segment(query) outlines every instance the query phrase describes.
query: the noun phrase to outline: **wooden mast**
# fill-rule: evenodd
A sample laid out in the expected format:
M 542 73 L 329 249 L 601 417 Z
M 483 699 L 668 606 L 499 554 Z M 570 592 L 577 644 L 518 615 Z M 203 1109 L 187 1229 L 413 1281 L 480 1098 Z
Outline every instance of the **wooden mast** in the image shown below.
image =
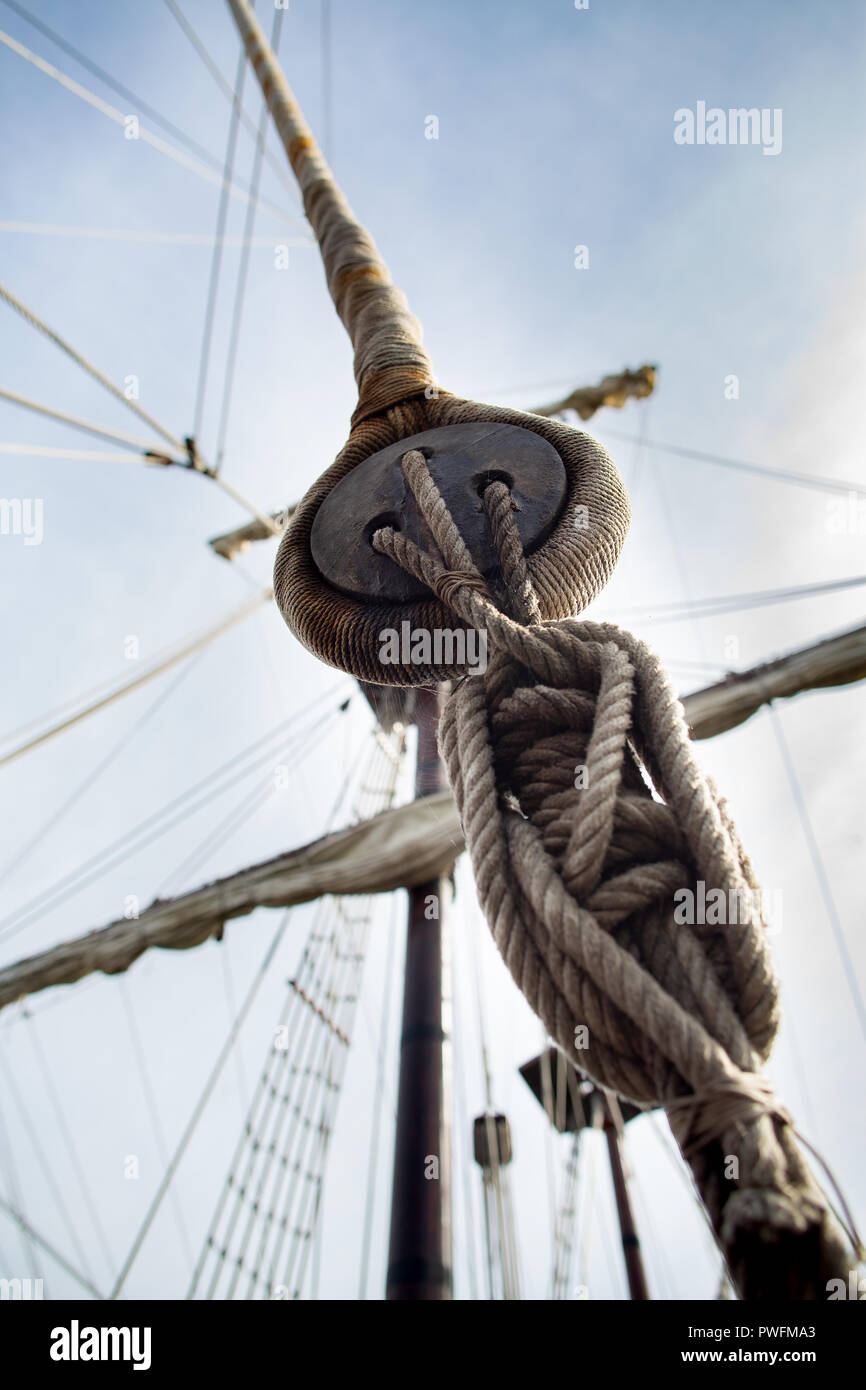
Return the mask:
M 450 1190 L 451 1156 L 450 1080 L 447 987 L 447 901 L 451 886 L 443 875 L 410 889 L 389 1254 L 386 1294 L 387 1300 L 416 1301 L 450 1300 L 452 1294 Z M 419 799 L 445 789 L 445 772 L 436 747 L 440 691 L 421 688 L 416 697 L 417 748 L 415 794 Z

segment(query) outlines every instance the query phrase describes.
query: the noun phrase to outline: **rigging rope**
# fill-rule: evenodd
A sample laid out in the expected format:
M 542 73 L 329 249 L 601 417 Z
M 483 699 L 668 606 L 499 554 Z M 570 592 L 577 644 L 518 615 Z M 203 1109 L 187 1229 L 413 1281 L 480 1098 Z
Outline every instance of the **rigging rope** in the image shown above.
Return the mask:
M 329 1036 L 326 1057 L 321 1063 L 320 1072 L 328 1068 L 328 1077 L 317 1126 L 319 1141 L 316 1157 L 308 1168 L 294 1225 L 288 1255 L 284 1263 L 284 1283 L 293 1298 L 301 1297 L 314 1232 L 319 1222 L 324 1176 L 324 1166 L 350 1047 L 335 1048 L 333 1038 Z M 373 900 L 367 899 L 352 908 L 354 916 L 346 925 L 349 930 L 344 935 L 345 978 L 341 990 L 331 997 L 330 1008 L 336 1015 L 337 1004 L 341 1002 L 340 1025 L 348 1044 L 352 1037 L 372 920 Z M 401 766 L 399 758 L 395 761 L 382 740 L 378 740 L 376 765 L 381 771 L 366 792 L 365 813 L 392 806 Z M 271 1288 L 281 1256 L 282 1242 L 272 1253 L 266 1284 Z M 285 1237 L 294 1199 L 293 1195 L 285 1207 L 280 1226 Z M 396 745 L 401 755 L 405 751 L 403 735 L 396 735 Z M 345 903 L 338 904 L 342 918 Z
M 202 60 L 225 97 L 232 103 L 236 102 L 236 97 L 229 82 L 222 73 L 212 56 L 177 4 L 174 0 L 165 0 L 167 7 Z M 268 150 L 266 157 L 280 181 L 288 191 L 295 195 L 297 191 L 287 174 L 281 162 Z M 252 135 L 256 135 L 256 127 L 254 122 L 241 105 L 240 118 L 245 128 Z
M 771 703 L 768 707 L 774 732 L 814 871 L 834 938 L 843 972 L 854 1007 L 862 1040 L 866 1045 L 866 1004 L 857 978 L 857 974 L 833 895 L 831 886 L 788 744 L 778 710 Z
M 281 1059 L 285 1061 L 287 1054 L 273 1045 L 269 1050 L 235 1150 L 229 1166 L 229 1170 L 199 1256 L 186 1297 L 190 1299 L 195 1297 L 209 1257 L 213 1251 L 215 1267 L 205 1298 L 211 1298 L 226 1258 L 235 1223 L 240 1213 L 240 1206 L 255 1152 L 247 1143 L 258 1125 L 263 1125 L 262 1107 L 267 1114 L 277 1093 L 274 1081 Z M 313 952 L 321 938 L 316 932 L 315 927 L 306 940 L 297 974 L 303 978 Z M 298 996 L 290 990 L 285 995 L 277 1026 L 287 1030 L 292 1011 L 298 1007 Z M 230 1198 L 234 1198 L 234 1207 L 229 1219 L 229 1228 L 218 1241 L 217 1234 Z M 247 1169 L 238 1184 L 238 1166 L 247 1148 Z
M 36 1230 L 17 1208 L 0 1195 L 0 1206 L 15 1223 L 21 1232 L 53 1258 L 59 1266 L 95 1299 L 101 1301 L 104 1295 L 86 1276 L 82 1274 L 48 1241 Z
M 93 435 L 124 444 L 132 451 L 141 454 L 154 451 L 153 443 L 104 426 L 90 422 L 60 411 L 1 387 L 0 398 L 51 418 Z
M 157 1155 L 163 1168 L 167 1168 L 170 1161 L 165 1134 L 147 1061 L 126 979 L 122 975 L 118 980 L 121 998 L 147 1110 L 154 1137 Z M 176 1188 L 171 1189 L 172 1208 L 179 1237 L 190 1268 L 195 1263 L 183 1209 Z M 235 1017 L 237 1010 L 233 1009 L 230 1015 L 230 1020 Z M 112 1278 L 117 1270 L 113 1269 Z
M 593 1143 L 586 1146 L 587 1151 L 584 1165 L 586 1173 L 583 1185 L 579 1225 L 580 1241 L 576 1297 L 588 1295 L 593 1225 L 597 1210 L 596 1191 L 600 1155 Z M 603 1231 L 605 1242 L 607 1258 L 607 1245 L 606 1232 Z
M 55 1114 L 60 1132 L 92 1223 L 109 1271 L 113 1272 L 114 1264 L 99 1211 L 94 1202 L 77 1147 L 69 1126 L 44 1050 L 40 1041 L 33 1017 L 25 1008 L 21 1010 L 27 1022 L 26 1030 L 41 1074 L 42 1082 Z
M 195 666 L 198 658 L 195 658 L 177 674 L 174 680 L 164 689 L 160 691 L 156 698 L 138 718 L 111 747 L 102 759 L 90 768 L 85 777 L 68 797 L 53 809 L 49 817 L 32 836 L 21 845 L 0 869 L 0 885 L 14 872 L 18 872 L 33 851 L 114 761 L 128 746 L 140 730 L 169 699 Z
M 51 446 L 40 446 L 11 442 L 2 442 L 0 446 L 0 454 L 19 455 L 25 457 L 54 458 L 72 459 L 79 461 L 109 463 L 125 463 L 130 461 L 129 452 L 115 453 L 103 451 L 90 451 Z
M 246 1298 L 256 1293 L 265 1261 L 264 1294 L 274 1298 L 274 1282 L 286 1238 L 291 1238 L 283 1293 L 296 1298 L 302 1286 L 304 1265 L 320 1210 L 321 1179 L 332 1112 L 341 1083 L 359 989 L 370 916 L 370 899 L 365 899 L 347 917 L 341 901 L 323 902 L 314 918 L 279 1021 L 293 1051 L 272 1044 L 199 1259 L 188 1297 L 195 1297 L 209 1261 L 212 1269 L 203 1297 L 231 1297 L 246 1271 Z M 376 785 L 368 790 L 366 812 L 391 804 L 399 771 L 380 746 L 374 746 L 373 764 Z M 256 1233 L 259 1238 L 254 1254 L 246 1255 Z M 219 1289 L 223 1272 L 228 1272 L 228 1285 Z
M 29 323 L 57 346 L 82 368 L 175 448 L 185 458 L 182 466 L 209 478 L 253 516 L 271 534 L 281 534 L 281 527 L 220 476 L 201 459 L 193 437 L 182 441 L 165 429 L 135 402 L 131 399 L 4 287 L 0 284 L 0 296 Z M 95 428 L 71 417 L 66 417 L 18 397 L 16 403 L 40 409 L 80 428 Z M 165 456 L 162 452 L 148 450 L 144 455 L 150 462 L 179 466 L 179 460 Z M 2 446 L 6 452 L 11 449 L 25 453 L 48 455 L 54 452 L 37 446 L 17 446 Z M 113 456 L 88 454 L 64 449 L 64 455 L 85 458 L 111 460 Z M 123 438 L 111 432 L 108 437 Z M 11 400 L 12 394 L 3 392 Z
M 843 591 L 866 584 L 866 576 L 854 576 L 849 578 L 787 588 L 692 600 L 686 600 L 619 611 L 621 617 L 659 623 L 684 620 L 694 616 L 711 617 L 742 611 L 796 599 Z
M 470 1301 L 477 1301 L 479 1284 L 476 1263 L 477 1226 L 474 1207 L 474 1175 L 466 1146 L 460 1145 L 454 1155 L 454 1168 L 455 1178 L 460 1175 L 463 1198 L 463 1236 L 455 1240 L 455 1248 L 463 1252 L 466 1258 L 468 1281 L 468 1296 Z M 469 1105 L 463 1045 L 466 1038 L 466 1011 L 461 1005 L 461 976 L 455 951 L 452 960 L 451 984 L 453 997 L 453 1046 L 456 1114 L 469 1114 Z M 461 934 L 455 933 L 455 947 Z
M 194 413 L 193 435 L 198 438 L 201 432 L 207 376 L 222 258 L 223 240 L 225 234 L 228 211 L 228 191 L 233 173 L 238 131 L 240 103 L 242 99 L 246 68 L 242 52 L 238 64 L 235 86 L 235 99 L 232 108 L 226 145 L 222 190 L 219 198 L 206 305 Z
M 366 1191 L 361 1246 L 358 1301 L 366 1301 L 375 1203 L 379 1143 L 386 1092 L 386 1065 L 391 1019 L 391 999 L 396 957 L 396 895 L 392 895 L 385 957 L 386 965 L 381 1004 L 378 1010 L 379 1020 L 378 1042 L 373 1049 L 376 1065 L 376 1076 L 372 1111 L 370 1141 L 367 1165 Z M 396 1106 L 392 1112 L 396 1120 Z
M 335 924 L 332 930 L 329 975 L 320 988 L 321 1011 L 307 1008 L 312 1054 L 303 1070 L 296 1055 L 290 1074 L 300 1083 L 300 1098 L 296 1094 L 294 1107 L 285 1102 L 284 1115 L 288 1125 L 287 1144 L 279 1143 L 280 1152 L 256 1252 L 250 1267 L 246 1297 L 251 1298 L 257 1287 L 269 1235 L 273 1228 L 274 1241 L 263 1288 L 272 1297 L 292 1217 L 290 1248 L 284 1266 L 283 1286 L 295 1297 L 298 1291 L 293 1280 L 298 1234 L 303 1231 L 315 1172 L 310 1171 L 309 1147 L 326 1122 L 329 1106 L 330 1074 L 335 1052 L 347 1058 L 350 1038 L 343 1028 L 328 1025 L 327 1017 L 339 1018 L 350 993 L 350 982 L 354 976 L 351 945 L 354 920 L 348 924 L 343 914 L 343 901 L 334 902 Z M 369 926 L 370 899 L 356 905 Z M 273 1165 L 278 1141 L 276 1135 L 269 1155 Z M 283 1209 L 280 1221 L 276 1221 L 278 1207 Z
M 562 1185 L 562 1191 L 557 1220 L 557 1238 L 554 1251 L 553 1300 L 568 1300 L 570 1296 L 575 1248 L 575 1236 L 577 1221 L 577 1210 L 578 1170 L 581 1134 L 578 1130 L 572 1137 Z
M 142 408 L 106 377 L 10 292 L 0 284 L 0 297 L 38 331 L 48 338 L 117 399 L 133 412 L 182 454 L 186 452 L 186 445 L 174 435 L 167 431 Z
M 253 168 L 249 184 L 250 199 L 247 205 L 242 240 L 242 247 L 232 317 L 220 411 L 215 458 L 215 473 L 219 473 L 223 462 L 234 383 L 234 378 L 246 292 L 256 210 L 256 201 L 259 190 L 268 129 L 268 108 L 264 102 L 256 142 Z M 276 8 L 271 35 L 271 47 L 278 53 L 283 11 Z M 245 68 L 245 56 L 242 51 L 240 62 Z
M 650 461 L 650 470 L 656 493 L 656 502 L 663 516 L 673 565 L 679 579 L 680 589 L 686 604 L 691 605 L 694 599 L 694 592 L 686 569 L 685 560 L 675 521 L 676 512 L 669 500 L 665 481 L 655 459 Z M 705 628 L 697 620 L 690 625 L 689 631 L 702 659 L 706 660 L 709 654 Z M 646 412 L 644 412 L 644 433 L 646 428 Z
M 684 458 L 761 476 L 778 482 L 833 492 L 862 493 L 866 490 L 865 484 L 835 479 L 757 464 L 683 446 L 678 446 L 648 438 L 645 433 L 645 425 L 638 436 L 604 424 L 604 432 L 620 440 L 638 446 L 637 463 L 643 449 L 655 450 Z M 557 388 L 570 383 L 572 379 L 564 379 L 532 385 L 512 386 L 481 393 L 498 397 Z M 637 489 L 630 487 L 633 500 Z
M 24 1127 L 34 1151 L 37 1162 L 65 1226 L 80 1267 L 90 1281 L 92 1273 L 65 1197 L 65 1189 L 58 1181 L 55 1164 L 49 1160 L 15 1079 L 15 1070 L 5 1055 L 0 1050 L 0 1069 L 3 1073 L 6 1085 L 19 1111 Z
M 262 785 L 256 784 L 227 814 L 186 856 L 181 864 L 164 877 L 157 890 L 157 897 L 161 899 L 172 882 L 176 884 L 176 892 L 182 892 L 185 883 L 195 869 L 197 873 L 220 847 L 240 828 L 248 824 L 258 810 L 279 793 L 271 769 Z M 277 766 L 291 766 L 293 774 L 297 773 L 307 757 L 315 751 L 337 718 L 340 710 L 328 710 L 303 731 L 294 735 L 286 744 L 280 745 L 277 755 Z
M 300 1078 L 301 1098 L 296 1092 L 293 1110 L 285 1103 L 285 1114 L 290 1126 L 288 1149 L 281 1146 L 279 1163 L 250 1276 L 246 1297 L 254 1295 L 266 1250 L 268 1235 L 279 1207 L 283 1212 L 274 1231 L 274 1240 L 264 1284 L 265 1293 L 273 1296 L 278 1267 L 284 1265 L 283 1286 L 289 1297 L 300 1297 L 314 1227 L 320 1210 L 323 1173 L 334 1116 L 350 1047 L 372 917 L 373 899 L 367 898 L 351 903 L 352 916 L 347 918 L 345 901 L 339 898 L 333 905 L 334 924 L 330 939 L 333 951 L 328 975 L 305 1002 L 313 1041 L 318 1050 L 304 1068 L 296 1050 L 291 1074 Z M 378 745 L 374 750 L 365 810 L 380 811 L 392 803 L 399 770 Z M 318 1088 L 304 1084 L 310 1074 L 320 1082 Z M 287 1256 L 282 1255 L 287 1237 L 290 1241 Z
M 213 234 L 156 232 L 140 229 L 106 228 L 19 221 L 0 221 L 0 232 L 4 232 L 61 237 L 186 246 L 213 246 Z M 297 236 L 293 238 L 282 238 L 282 243 L 290 247 L 313 246 L 314 242 L 308 237 Z M 251 246 L 274 248 L 274 237 L 258 236 L 252 239 Z M 223 240 L 223 246 L 240 247 L 245 244 L 243 238 L 228 234 Z
M 323 152 L 329 163 L 333 163 L 333 126 L 331 17 L 330 0 L 322 0 L 320 9 L 321 15 L 321 73 L 323 128 Z
M 55 31 L 27 11 L 14 0 L 1 0 L 5 5 L 97 77 L 108 86 L 133 104 L 134 108 L 141 111 L 213 167 L 220 168 L 220 161 L 194 139 L 151 106 L 143 99 L 112 77 L 110 73 L 94 62 Z
M 272 598 L 272 591 L 265 590 L 248 600 L 219 622 L 179 649 L 173 652 L 138 675 L 118 685 L 115 689 L 40 733 L 32 737 L 0 757 L 0 767 L 8 765 L 26 753 L 108 706 L 132 691 L 149 682 L 205 647 Z
M 170 831 L 200 809 L 213 807 L 215 799 L 263 766 L 272 763 L 276 754 L 275 741 L 281 738 L 292 724 L 306 714 L 310 706 L 306 706 L 240 751 L 124 833 L 103 850 L 90 857 L 0 920 L 0 940 L 15 935 L 31 921 L 67 901 L 84 887 L 104 876 L 110 869 Z M 300 744 L 308 740 L 320 723 L 320 719 L 296 732 Z M 320 700 L 312 701 L 312 708 L 319 708 Z
M 0 42 L 15 53 L 117 124 L 126 127 L 128 116 L 94 94 L 28 49 L 4 32 L 0 30 Z M 222 180 L 220 176 L 139 124 L 137 138 L 164 154 L 182 167 L 210 183 L 222 187 Z M 265 199 L 260 204 L 283 220 L 296 220 L 286 210 Z M 232 195 L 246 199 L 246 192 L 233 184 L 230 189 Z
M 245 1297 L 252 1297 L 261 1287 L 265 1297 L 275 1297 L 275 1279 L 281 1263 L 285 1269 L 283 1296 L 300 1297 L 309 1250 L 320 1213 L 323 1167 L 351 1035 L 371 917 L 370 898 L 355 903 L 349 918 L 340 899 L 323 903 L 315 915 L 294 977 L 290 982 L 279 1024 L 292 1049 L 271 1046 L 195 1270 L 188 1297 L 196 1297 L 210 1262 L 210 1277 L 203 1291 L 206 1298 L 231 1298 L 246 1274 Z M 381 746 L 374 744 L 366 813 L 392 803 L 399 769 Z
M 8 1185 L 15 1208 L 7 1207 L 13 1215 L 13 1219 L 18 1219 L 18 1228 L 22 1236 L 21 1246 L 33 1276 L 38 1277 L 39 1273 L 34 1241 L 34 1234 L 30 1233 L 23 1216 L 16 1217 L 23 1205 L 20 1183 L 8 1132 L 6 1128 L 2 1108 L 0 1108 L 0 1172 L 5 1173 L 8 1167 Z
M 480 1059 L 483 1082 L 486 1154 L 490 1161 L 482 1166 L 483 1191 L 489 1299 L 497 1299 L 500 1289 L 502 1300 L 511 1301 L 520 1298 L 519 1260 L 517 1246 L 517 1236 L 511 1199 L 509 1166 L 500 1162 L 500 1142 L 493 1093 L 491 1050 L 488 1039 L 487 1016 L 482 984 L 476 924 L 473 920 L 468 932 L 480 1044 Z
M 283 916 L 233 1023 L 173 1154 L 172 1158 L 161 1181 L 108 1298 L 113 1300 L 118 1298 L 136 1258 L 150 1229 L 220 1076 L 271 963 L 289 920 L 289 910 Z
M 712 453 L 674 445 L 647 438 L 636 439 L 633 435 L 605 425 L 605 433 L 626 442 L 640 443 L 649 449 L 738 471 L 746 472 L 775 481 L 824 491 L 862 494 L 866 489 L 864 484 L 812 475 L 790 470 L 777 469 Z

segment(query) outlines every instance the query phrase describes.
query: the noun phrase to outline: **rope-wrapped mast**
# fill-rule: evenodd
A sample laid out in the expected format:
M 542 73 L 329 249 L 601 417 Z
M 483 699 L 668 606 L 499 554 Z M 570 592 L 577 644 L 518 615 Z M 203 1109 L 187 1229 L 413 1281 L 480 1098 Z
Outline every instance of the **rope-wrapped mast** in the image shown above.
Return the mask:
M 421 326 L 409 310 L 405 296 L 394 284 L 373 240 L 357 220 L 325 160 L 257 20 L 246 0 L 227 0 L 302 193 L 305 210 L 318 240 L 331 297 L 354 347 L 354 370 L 359 396 L 352 424 L 422 391 L 433 384 L 432 366 L 421 342 Z

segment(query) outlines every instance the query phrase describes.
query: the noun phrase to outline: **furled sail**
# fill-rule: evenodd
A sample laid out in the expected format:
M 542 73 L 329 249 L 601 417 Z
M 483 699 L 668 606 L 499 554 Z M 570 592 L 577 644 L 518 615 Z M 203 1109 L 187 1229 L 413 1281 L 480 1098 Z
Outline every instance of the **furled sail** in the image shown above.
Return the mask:
M 458 814 L 450 791 L 444 791 L 382 814 L 177 897 L 152 903 L 136 921 L 123 919 L 0 969 L 0 1009 L 24 996 L 58 984 L 70 984 L 95 971 L 122 973 L 148 948 L 188 949 L 221 934 L 225 922 L 261 907 L 289 907 L 321 896 L 381 893 L 415 886 L 447 871 L 465 847 Z M 860 627 L 745 672 L 732 673 L 720 682 L 684 698 L 686 719 L 694 739 L 710 738 L 745 721 L 765 703 L 807 690 L 849 683 L 866 677 L 866 627 Z
M 329 894 L 336 895 L 383 893 L 425 882 L 449 869 L 464 847 L 456 807 L 449 791 L 399 807 L 167 901 L 157 899 L 135 920 L 122 919 L 0 970 L 0 1006 L 53 985 L 72 983 L 93 972 L 122 973 L 148 948 L 188 949 L 221 934 L 225 921 L 248 914 L 260 907 L 289 907 Z

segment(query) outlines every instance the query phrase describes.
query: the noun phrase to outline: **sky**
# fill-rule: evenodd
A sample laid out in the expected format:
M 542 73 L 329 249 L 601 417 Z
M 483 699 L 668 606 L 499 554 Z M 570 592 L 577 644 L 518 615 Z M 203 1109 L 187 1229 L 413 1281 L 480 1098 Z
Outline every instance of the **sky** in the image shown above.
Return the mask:
M 412 6 L 392 0 L 289 0 L 279 57 L 345 191 L 419 318 L 441 386 L 481 401 L 530 409 L 627 366 L 658 365 L 656 393 L 588 424 L 617 460 L 632 498 L 633 524 L 615 575 L 589 615 L 629 626 L 658 648 L 682 693 L 863 621 L 860 588 L 707 617 L 664 622 L 661 605 L 848 579 L 863 573 L 863 517 L 833 530 L 832 495 L 665 453 L 659 443 L 863 486 L 865 15 L 855 0 L 704 4 L 546 0 Z M 373 720 L 350 680 L 302 651 L 270 604 L 185 665 L 1 770 L 4 806 L 0 964 L 108 922 L 125 910 L 295 846 L 359 813 L 363 770 L 338 802 L 346 772 L 366 766 Z M 127 1254 L 277 923 L 263 910 L 228 926 L 223 942 L 142 957 L 123 982 L 102 977 L 42 995 L 2 1016 L 0 1187 L 47 1241 L 105 1292 Z M 219 186 L 158 151 L 0 44 L 1 283 L 179 437 L 193 427 Z M 2 534 L 0 729 L 10 735 L 207 628 L 270 583 L 274 543 L 262 543 L 228 565 L 205 542 L 246 520 L 244 510 L 205 478 L 140 463 L 33 456 L 24 447 L 111 452 L 114 447 L 0 399 L 0 471 L 0 497 L 41 502 L 41 544 Z M 865 1227 L 864 1120 L 857 1099 L 866 1047 L 838 943 L 842 934 L 861 996 L 866 989 L 866 948 L 859 933 L 863 844 L 863 685 L 800 696 L 697 748 L 703 765 L 725 792 L 762 884 L 782 897 L 782 927 L 772 945 L 782 984 L 783 1026 L 769 1071 L 806 1136 L 820 1149 Z M 276 509 L 299 498 L 343 445 L 355 399 L 349 343 L 332 307 L 297 193 L 266 163 L 254 232 L 223 474 L 259 508 Z M 463 863 L 452 921 L 455 993 L 455 1296 L 484 1293 L 478 1175 L 470 1161 L 471 1117 L 482 1110 L 481 1012 L 496 1105 L 510 1115 L 516 1143 L 512 1177 L 525 1297 L 549 1294 L 552 1214 L 568 1154 L 516 1072 L 544 1040 L 492 946 Z M 366 1296 L 381 1297 L 386 1256 L 404 895 L 373 904 L 367 961 L 326 1180 L 314 1287 L 321 1298 L 358 1298 L 371 1136 L 382 1107 Z M 297 909 L 227 1065 L 123 1290 L 128 1297 L 184 1297 L 291 976 L 315 917 Z M 37 0 L 24 7 L 223 162 L 230 106 L 163 1 Z M 653 1297 L 716 1297 L 720 1267 L 661 1125 L 643 1116 L 628 1128 L 628 1154 Z M 12 933 L 10 914 L 290 716 L 297 732 L 249 779 Z M 147 428 L 6 306 L 0 303 L 0 387 L 86 419 L 150 438 Z M 582 1255 L 572 1277 L 594 1299 L 626 1296 L 600 1139 L 589 1134 L 580 1153 Z M 677 144 L 675 113 L 698 106 L 778 111 L 781 146 Z M 224 249 L 199 445 L 209 458 L 216 447 L 240 248 Z M 0 30 L 177 149 L 177 142 L 2 2 Z M 223 0 L 184 0 L 181 8 L 232 86 L 240 47 Z M 32 1272 L 15 1224 L 0 1212 L 0 1275 Z M 87 1296 L 51 1255 L 38 1264 L 51 1297 Z M 241 131 L 235 178 L 247 187 L 255 141 Z M 246 205 L 231 198 L 227 234 L 242 237 Z M 249 73 L 242 100 L 256 123 L 261 103 Z M 85 1191 L 106 1228 L 101 1241 Z

